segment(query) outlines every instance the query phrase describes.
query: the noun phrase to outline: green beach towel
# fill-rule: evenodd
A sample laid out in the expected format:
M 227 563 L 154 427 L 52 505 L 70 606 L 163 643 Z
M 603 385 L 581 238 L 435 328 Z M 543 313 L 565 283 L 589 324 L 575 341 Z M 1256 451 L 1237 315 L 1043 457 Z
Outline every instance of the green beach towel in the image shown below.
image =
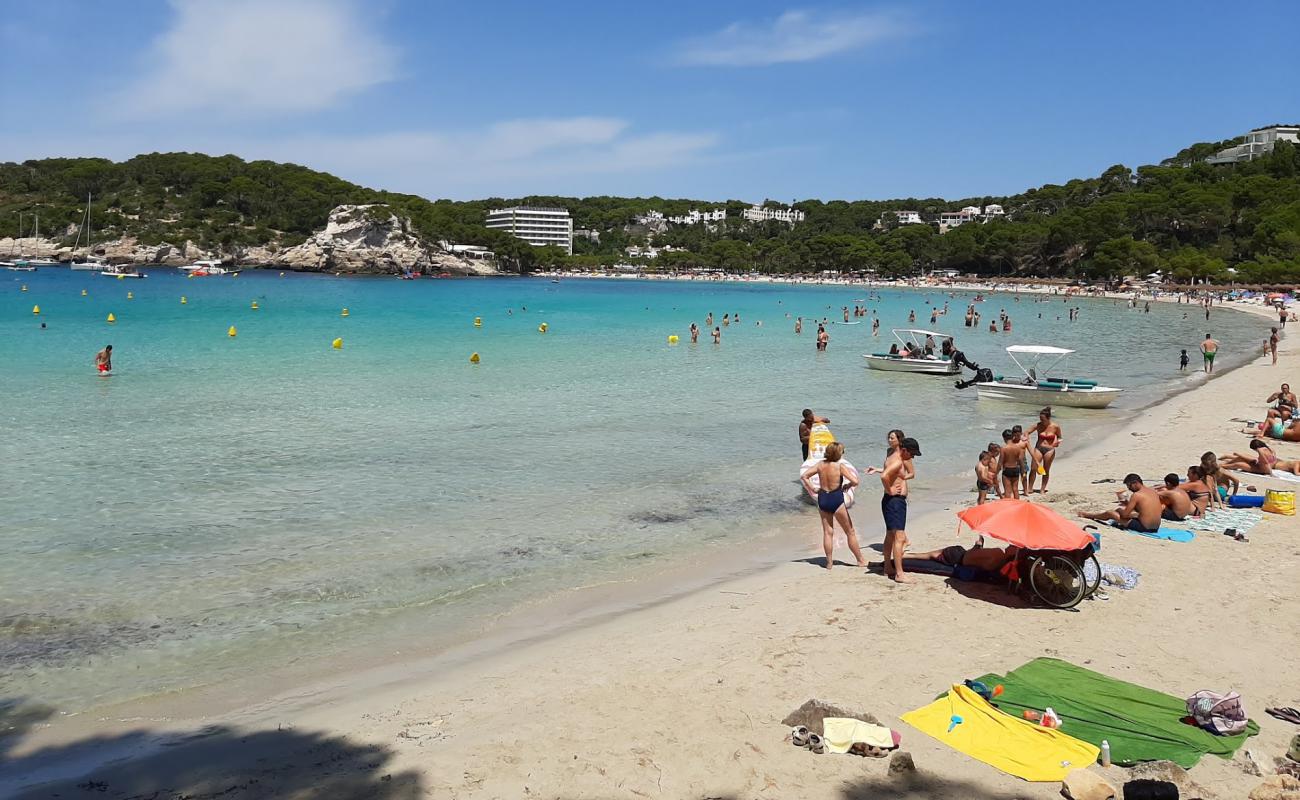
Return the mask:
M 992 701 L 1008 714 L 1020 717 L 1026 708 L 1041 711 L 1050 706 L 1062 719 L 1062 731 L 1081 740 L 1100 746 L 1103 739 L 1109 741 L 1113 763 L 1129 765 L 1144 761 L 1169 760 L 1185 768 L 1193 767 L 1202 755 L 1209 753 L 1229 760 L 1249 736 L 1257 734 L 1260 727 L 1252 720 L 1244 733 L 1231 736 L 1218 736 L 1181 720 L 1189 716 L 1184 699 L 1113 678 L 1057 659 L 1038 658 L 1002 676 L 990 674 L 977 679 L 990 687 L 1001 684 L 1005 691 Z

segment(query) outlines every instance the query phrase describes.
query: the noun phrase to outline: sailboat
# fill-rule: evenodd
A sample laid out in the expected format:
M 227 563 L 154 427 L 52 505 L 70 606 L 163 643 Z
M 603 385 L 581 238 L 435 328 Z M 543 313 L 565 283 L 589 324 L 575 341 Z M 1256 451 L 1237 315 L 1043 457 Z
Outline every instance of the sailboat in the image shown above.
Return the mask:
M 36 267 L 45 266 L 57 266 L 57 262 L 36 258 L 28 259 L 24 253 L 20 253 L 18 258 L 14 259 L 11 247 L 10 261 L 0 262 L 0 265 L 12 271 L 35 271 Z M 34 237 L 39 247 L 39 214 L 32 214 L 35 218 Z M 15 241 L 21 239 L 21 226 L 23 213 L 19 211 L 19 225 L 18 236 Z
M 94 258 L 91 241 L 91 196 L 88 194 L 84 223 L 81 227 L 85 230 L 87 239 L 86 252 L 86 259 L 79 262 L 75 260 L 70 264 L 70 269 L 86 271 L 107 269 L 107 265 Z M 79 230 L 76 242 L 74 244 L 74 254 L 81 240 L 81 230 Z

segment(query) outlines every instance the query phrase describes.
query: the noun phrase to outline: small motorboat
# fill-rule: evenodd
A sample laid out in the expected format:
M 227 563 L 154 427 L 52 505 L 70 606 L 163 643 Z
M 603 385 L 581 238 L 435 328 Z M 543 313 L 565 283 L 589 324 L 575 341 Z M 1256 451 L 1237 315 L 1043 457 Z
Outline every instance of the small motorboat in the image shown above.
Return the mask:
M 1074 350 L 1038 345 L 1015 345 L 1006 348 L 1008 355 L 1023 374 L 1023 378 L 1007 378 L 998 374 L 993 380 L 975 383 L 979 398 L 1002 400 L 1039 405 L 1051 405 L 1097 409 L 1107 408 L 1120 394 L 1123 389 L 1098 385 L 1096 381 L 1080 378 L 1049 377 Z M 1019 358 L 1024 358 L 1029 365 L 1022 364 Z M 1041 363 L 1048 358 L 1046 366 Z
M 186 272 L 193 276 L 200 277 L 230 274 L 230 271 L 222 267 L 220 261 L 216 260 L 197 260 L 193 264 L 179 267 L 179 270 Z
M 864 354 L 868 367 L 878 370 L 908 372 L 924 374 L 951 376 L 960 372 L 960 364 L 936 352 L 938 342 L 951 337 L 947 334 L 920 329 L 894 329 L 892 333 L 901 346 L 899 352 Z M 928 347 L 930 354 L 925 355 Z
M 114 265 L 106 268 L 98 273 L 104 276 L 122 279 L 140 279 L 145 278 L 148 276 L 131 267 L 124 265 Z

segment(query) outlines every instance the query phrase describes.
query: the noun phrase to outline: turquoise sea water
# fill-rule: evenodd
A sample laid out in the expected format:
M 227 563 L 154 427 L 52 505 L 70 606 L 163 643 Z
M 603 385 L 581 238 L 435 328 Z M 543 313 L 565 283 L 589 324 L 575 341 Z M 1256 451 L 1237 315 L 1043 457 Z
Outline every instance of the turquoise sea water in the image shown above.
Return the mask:
M 907 327 L 908 309 L 928 328 L 929 301 L 952 309 L 939 323 L 973 359 L 1004 372 L 1008 343 L 1047 343 L 1080 349 L 1070 372 L 1128 388 L 1116 412 L 1061 411 L 1066 432 L 1116 419 L 1176 386 L 1178 349 L 1194 350 L 1206 327 L 1197 309 L 1155 304 L 1148 315 L 1108 301 L 1078 300 L 1083 318 L 1071 325 L 1062 302 L 994 295 L 981 305 L 985 323 L 1005 307 L 1015 321 L 1012 335 L 961 327 L 969 295 L 885 289 L 869 306 L 883 318 L 881 338 L 872 342 L 870 324 L 833 326 L 829 352 L 813 352 L 814 324 L 795 337 L 791 316 L 831 317 L 867 294 L 864 288 L 541 279 L 410 281 L 260 273 L 193 279 L 159 268 L 142 282 L 49 268 L 35 273 L 0 273 L 0 421 L 0 697 L 23 697 L 69 711 L 367 647 L 388 637 L 433 636 L 547 592 L 622 577 L 709 548 L 743 547 L 756 531 L 793 523 L 813 534 L 818 523 L 798 501 L 796 424 L 804 405 L 826 415 L 856 463 L 879 463 L 886 429 L 901 426 L 924 446 L 921 469 L 936 476 L 968 471 L 971 454 L 1011 423 L 1030 424 L 1034 408 L 981 401 L 945 379 L 867 371 L 860 354 L 888 348 L 890 327 Z M 1211 322 L 1228 361 L 1254 353 L 1267 328 L 1258 320 L 1220 310 Z M 720 345 L 687 343 L 687 325 L 739 312 Z M 114 376 L 96 376 L 92 356 L 106 343 L 114 344 Z M 870 537 L 879 523 L 868 501 L 858 523 Z

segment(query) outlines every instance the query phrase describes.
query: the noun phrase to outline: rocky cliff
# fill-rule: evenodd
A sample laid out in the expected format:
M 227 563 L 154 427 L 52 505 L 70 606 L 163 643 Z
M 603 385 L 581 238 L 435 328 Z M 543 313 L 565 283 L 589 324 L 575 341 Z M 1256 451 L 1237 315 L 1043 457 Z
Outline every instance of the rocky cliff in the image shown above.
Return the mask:
M 230 250 L 207 250 L 189 241 L 178 244 L 145 245 L 130 237 L 98 243 L 94 252 L 112 264 L 182 266 L 201 259 L 213 259 L 240 266 L 357 274 L 399 274 L 410 270 L 424 274 L 494 275 L 498 273 L 492 261 L 465 258 L 452 254 L 412 233 L 409 220 L 396 216 L 386 205 L 341 205 L 330 212 L 324 229 L 312 235 L 306 242 L 292 247 L 280 247 L 273 243 L 266 246 L 240 247 Z M 0 258 L 8 258 L 8 253 L 70 261 L 74 254 L 71 248 L 47 239 L 0 239 Z

